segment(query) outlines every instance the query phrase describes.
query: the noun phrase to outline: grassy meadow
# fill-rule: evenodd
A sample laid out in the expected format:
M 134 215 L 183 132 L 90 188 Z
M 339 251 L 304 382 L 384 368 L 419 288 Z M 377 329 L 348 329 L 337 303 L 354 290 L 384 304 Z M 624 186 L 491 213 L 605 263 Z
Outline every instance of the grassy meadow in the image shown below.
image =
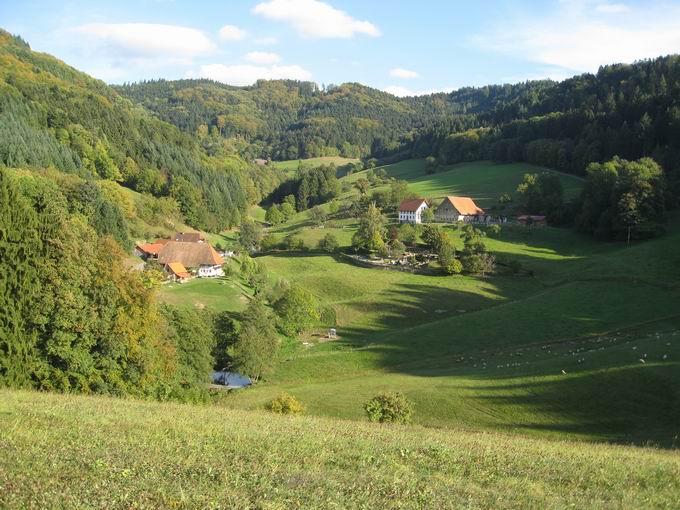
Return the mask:
M 259 257 L 269 270 L 272 282 L 282 277 L 300 284 L 316 296 L 324 309 L 333 309 L 339 340 L 323 341 L 324 327 L 300 338 L 296 348 L 287 348 L 275 371 L 256 387 L 232 394 L 221 405 L 234 409 L 258 410 L 284 390 L 303 400 L 310 414 L 347 419 L 363 419 L 362 403 L 380 391 L 402 391 L 416 403 L 415 422 L 421 425 L 503 431 L 544 437 L 672 446 L 680 444 L 680 395 L 676 390 L 680 385 L 680 216 L 670 216 L 666 235 L 656 240 L 626 245 L 598 242 L 569 229 L 504 227 L 498 238 L 486 238 L 486 244 L 500 262 L 520 261 L 523 276 L 500 275 L 488 278 L 433 276 L 359 267 L 338 256 L 283 253 Z M 498 165 L 487 162 L 453 165 L 426 177 L 422 160 L 410 160 L 385 167 L 391 176 L 408 179 L 410 188 L 429 197 L 454 193 L 471 195 L 483 205 L 492 204 L 500 193 L 513 192 L 525 172 L 538 170 L 524 164 Z M 211 306 L 218 310 L 241 310 L 247 299 L 236 278 L 226 282 L 197 282 L 163 289 L 162 300 L 194 306 Z M 312 227 L 307 211 L 268 231 L 280 237 L 293 233 L 313 247 L 325 233 L 334 233 L 342 246 L 348 246 L 357 223 L 354 219 L 340 220 L 325 228 Z M 579 193 L 580 179 L 560 173 L 568 197 Z M 458 248 L 463 247 L 459 232 L 449 225 L 448 230 Z M 364 171 L 341 179 L 355 181 Z M 339 198 L 344 202 L 356 192 L 352 190 Z
M 536 439 L 460 429 L 444 430 L 414 426 L 390 426 L 314 417 L 285 417 L 266 413 L 111 398 L 0 390 L 0 507 L 10 509 L 37 508 L 358 508 L 677 508 L 680 491 L 680 456 L 677 452 L 658 449 Z
M 359 161 L 359 159 L 339 157 L 340 156 L 328 156 L 326 157 L 321 157 L 304 159 L 300 160 L 274 161 L 271 164 L 279 169 L 289 171 L 296 171 L 301 161 L 304 167 L 313 167 L 333 164 L 339 167 Z

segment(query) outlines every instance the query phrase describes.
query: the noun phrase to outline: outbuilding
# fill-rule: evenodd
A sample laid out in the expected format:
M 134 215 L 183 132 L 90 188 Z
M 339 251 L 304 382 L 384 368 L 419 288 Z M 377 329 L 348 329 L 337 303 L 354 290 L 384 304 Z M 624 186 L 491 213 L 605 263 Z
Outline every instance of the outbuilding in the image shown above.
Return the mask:
M 472 198 L 468 197 L 447 196 L 434 212 L 435 220 L 439 222 L 452 223 L 461 221 L 467 223 L 474 223 L 484 221 L 485 215 L 485 211 L 476 205 Z

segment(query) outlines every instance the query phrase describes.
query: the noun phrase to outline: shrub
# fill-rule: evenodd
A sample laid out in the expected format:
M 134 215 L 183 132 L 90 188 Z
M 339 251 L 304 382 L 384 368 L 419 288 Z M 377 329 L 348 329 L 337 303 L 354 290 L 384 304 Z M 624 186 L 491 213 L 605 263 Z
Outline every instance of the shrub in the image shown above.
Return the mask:
M 336 237 L 331 233 L 327 233 L 323 238 L 319 240 L 318 245 L 318 249 L 331 253 L 337 250 L 339 246 L 339 243 Z
M 304 405 L 293 396 L 283 393 L 273 400 L 267 405 L 267 409 L 275 413 L 282 414 L 302 414 L 305 410 Z
M 455 274 L 459 274 L 463 271 L 463 266 L 461 262 L 457 259 L 453 257 L 447 264 L 443 266 L 444 273 L 451 275 Z
M 389 423 L 409 423 L 413 414 L 413 404 L 401 393 L 397 392 L 395 393 L 383 393 L 376 396 L 364 404 L 364 409 L 370 422 Z
M 284 240 L 284 245 L 287 250 L 292 251 L 305 251 L 305 244 L 303 239 L 295 235 L 288 235 Z

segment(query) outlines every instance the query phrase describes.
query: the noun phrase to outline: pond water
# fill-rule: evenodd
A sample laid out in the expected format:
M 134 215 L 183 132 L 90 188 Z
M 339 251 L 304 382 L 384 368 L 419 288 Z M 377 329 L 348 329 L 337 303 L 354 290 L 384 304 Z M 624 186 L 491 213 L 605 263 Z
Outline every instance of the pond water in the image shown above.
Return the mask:
M 229 388 L 240 388 L 248 386 L 252 384 L 252 382 L 248 377 L 234 372 L 224 371 L 215 371 L 212 375 L 213 383 L 216 384 L 223 385 Z

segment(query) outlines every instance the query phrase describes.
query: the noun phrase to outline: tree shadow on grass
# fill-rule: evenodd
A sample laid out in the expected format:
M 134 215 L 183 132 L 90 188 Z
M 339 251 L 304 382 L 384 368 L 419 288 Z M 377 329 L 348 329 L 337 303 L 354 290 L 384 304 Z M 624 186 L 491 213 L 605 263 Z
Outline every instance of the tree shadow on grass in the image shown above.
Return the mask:
M 502 426 L 509 429 L 534 430 L 597 437 L 615 442 L 641 444 L 652 442 L 663 447 L 680 447 L 680 363 L 668 363 L 661 365 L 647 366 L 639 364 L 550 379 L 543 378 L 538 382 L 514 384 L 484 384 L 472 389 L 481 394 L 475 398 L 485 400 L 493 407 L 522 409 L 525 414 L 528 409 L 543 420 L 508 422 Z

